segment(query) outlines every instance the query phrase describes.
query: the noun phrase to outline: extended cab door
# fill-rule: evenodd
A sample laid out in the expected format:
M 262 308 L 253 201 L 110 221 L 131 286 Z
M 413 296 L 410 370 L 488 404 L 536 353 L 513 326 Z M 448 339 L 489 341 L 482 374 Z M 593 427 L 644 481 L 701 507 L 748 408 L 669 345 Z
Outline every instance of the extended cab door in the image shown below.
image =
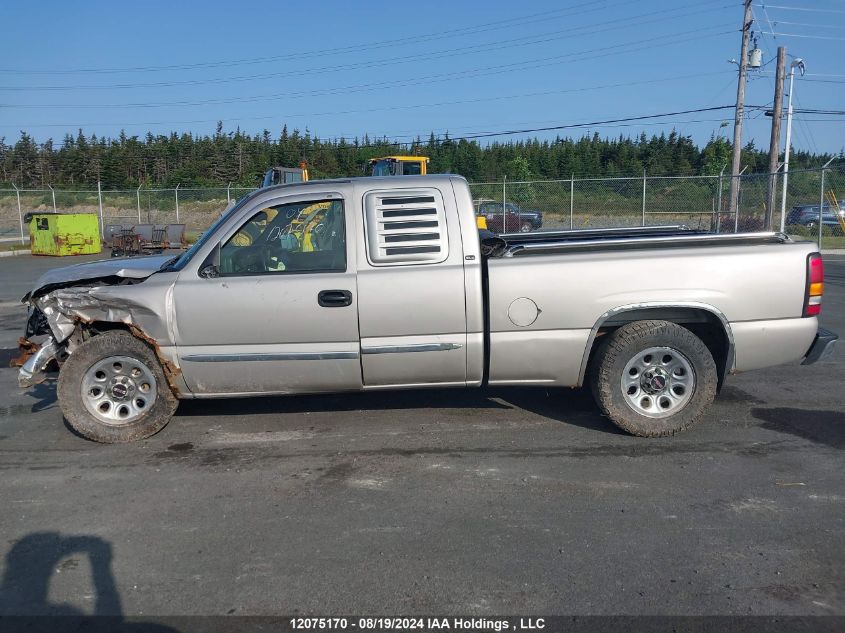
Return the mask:
M 454 195 L 448 180 L 442 179 L 443 186 L 399 187 L 361 191 L 363 234 L 359 239 L 358 270 L 358 308 L 364 388 L 376 388 L 403 385 L 465 385 L 467 380 L 467 324 L 462 239 Z
M 196 265 L 183 270 L 174 286 L 175 335 L 180 363 L 188 387 L 197 395 L 248 393 L 293 393 L 361 389 L 361 378 L 355 273 L 349 245 L 355 233 L 343 195 L 335 191 L 318 192 L 312 189 L 306 194 L 278 196 L 247 209 L 220 237 L 220 258 L 217 277 L 204 278 Z

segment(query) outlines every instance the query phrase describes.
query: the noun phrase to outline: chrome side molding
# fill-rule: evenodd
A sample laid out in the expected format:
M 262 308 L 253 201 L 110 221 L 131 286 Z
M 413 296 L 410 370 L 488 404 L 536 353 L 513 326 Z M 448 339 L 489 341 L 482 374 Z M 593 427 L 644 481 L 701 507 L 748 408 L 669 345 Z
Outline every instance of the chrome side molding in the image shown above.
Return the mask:
M 180 360 L 190 362 L 246 362 L 303 360 L 307 361 L 322 360 L 358 359 L 359 353 L 352 351 L 343 351 L 333 352 L 270 353 L 232 354 L 196 354 L 183 356 Z
M 444 351 L 461 349 L 464 345 L 455 343 L 440 343 L 438 344 L 428 344 L 390 345 L 367 347 L 362 347 L 362 354 L 380 354 L 421 352 Z

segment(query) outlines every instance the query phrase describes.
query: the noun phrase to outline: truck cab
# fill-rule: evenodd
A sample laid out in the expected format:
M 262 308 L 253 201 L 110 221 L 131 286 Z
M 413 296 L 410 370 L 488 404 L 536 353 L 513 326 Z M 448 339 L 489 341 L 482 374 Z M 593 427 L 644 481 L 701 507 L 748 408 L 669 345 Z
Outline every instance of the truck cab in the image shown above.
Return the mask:
M 414 175 L 427 175 L 427 165 L 429 161 L 429 157 L 415 156 L 385 156 L 387 157 L 374 158 L 369 161 L 370 171 L 372 176 L 391 176 Z
M 273 167 L 265 173 L 262 181 L 261 188 L 282 184 L 307 182 L 309 179 L 308 171 L 304 163 L 298 168 L 278 167 Z

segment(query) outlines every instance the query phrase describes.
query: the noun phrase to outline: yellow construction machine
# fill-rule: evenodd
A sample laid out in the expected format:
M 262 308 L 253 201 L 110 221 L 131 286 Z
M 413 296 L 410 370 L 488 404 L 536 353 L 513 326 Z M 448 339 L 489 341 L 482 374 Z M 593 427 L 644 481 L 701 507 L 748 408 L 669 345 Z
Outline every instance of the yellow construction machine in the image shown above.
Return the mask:
M 301 162 L 299 168 L 279 167 L 274 167 L 265 172 L 261 187 L 266 187 L 274 185 L 302 182 L 308 182 L 309 176 L 307 166 L 305 162 Z
M 426 175 L 429 158 L 421 156 L 404 156 L 396 155 L 370 159 L 369 161 L 370 171 L 372 176 L 389 176 L 412 175 Z

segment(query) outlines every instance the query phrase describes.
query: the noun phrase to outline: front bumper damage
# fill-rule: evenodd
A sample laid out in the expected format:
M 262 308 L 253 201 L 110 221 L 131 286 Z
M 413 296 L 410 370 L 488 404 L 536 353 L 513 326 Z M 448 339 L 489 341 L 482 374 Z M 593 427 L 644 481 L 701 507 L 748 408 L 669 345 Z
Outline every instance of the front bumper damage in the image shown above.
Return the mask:
M 47 371 L 52 361 L 57 360 L 66 346 L 64 342 L 75 328 L 75 324 L 69 316 L 56 309 L 62 305 L 61 300 L 53 300 L 48 295 L 32 301 L 26 326 L 25 337 L 19 338 L 20 357 L 12 361 L 12 365 L 20 367 L 18 375 L 19 388 L 25 389 L 44 382 L 47 378 Z M 37 338 L 47 335 L 43 341 L 37 342 L 32 338 Z
M 175 334 L 169 330 L 173 275 L 168 275 L 167 265 L 174 259 L 172 254 L 141 258 L 94 261 L 51 270 L 40 277 L 31 291 L 23 297 L 22 303 L 30 307 L 25 336 L 20 342 L 21 354 L 13 363 L 20 367 L 19 382 L 23 388 L 42 382 L 46 378 L 45 371 L 62 365 L 65 358 L 89 337 L 107 329 L 124 328 L 150 345 L 161 362 L 174 393 L 184 386 L 178 364 L 172 354 L 161 349 L 160 342 L 171 342 Z M 156 282 L 148 283 L 150 277 L 156 278 Z
M 45 381 L 47 377 L 45 372 L 51 361 L 54 360 L 59 351 L 59 346 L 51 336 L 39 348 L 20 368 L 18 376 L 18 383 L 20 388 L 28 388 Z
M 819 328 L 816 336 L 804 359 L 801 364 L 808 365 L 825 360 L 830 357 L 839 338 L 837 334 L 823 328 Z
M 47 379 L 47 371 L 61 366 L 66 358 L 89 337 L 99 332 L 117 327 L 125 329 L 148 344 L 158 357 L 169 385 L 174 394 L 180 394 L 185 388 L 178 364 L 172 356 L 162 350 L 159 341 L 173 340 L 168 328 L 167 314 L 170 304 L 170 286 L 143 286 L 124 282 L 117 285 L 77 286 L 57 289 L 36 298 L 29 296 L 23 300 L 31 305 L 21 358 L 24 362 L 19 372 L 18 381 L 21 388 L 28 388 Z M 27 357 L 26 350 L 33 355 Z

